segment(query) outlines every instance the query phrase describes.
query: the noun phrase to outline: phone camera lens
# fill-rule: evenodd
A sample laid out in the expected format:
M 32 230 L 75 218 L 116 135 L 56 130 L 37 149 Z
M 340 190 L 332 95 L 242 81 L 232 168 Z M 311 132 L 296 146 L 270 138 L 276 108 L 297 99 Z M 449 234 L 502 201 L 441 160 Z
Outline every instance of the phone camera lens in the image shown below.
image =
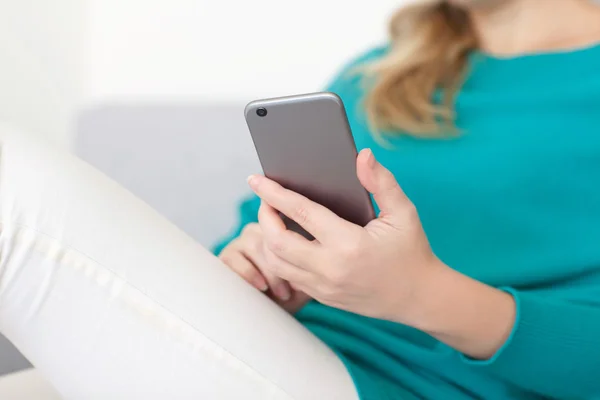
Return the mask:
M 266 108 L 261 108 L 263 107 L 259 108 L 258 108 L 256 112 L 259 117 L 265 117 L 267 115 L 267 111 Z

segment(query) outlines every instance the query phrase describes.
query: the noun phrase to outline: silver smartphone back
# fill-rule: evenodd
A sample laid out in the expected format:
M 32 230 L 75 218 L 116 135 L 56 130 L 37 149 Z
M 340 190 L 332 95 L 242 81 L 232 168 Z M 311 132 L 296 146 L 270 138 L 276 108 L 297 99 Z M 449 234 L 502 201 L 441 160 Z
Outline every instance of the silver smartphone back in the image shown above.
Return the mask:
M 348 221 L 363 226 L 376 217 L 369 194 L 362 186 L 357 178 L 356 167 L 357 150 L 352 135 L 342 100 L 333 93 L 324 92 L 318 93 L 252 101 L 245 107 L 245 117 L 265 175 L 289 189 L 301 194 L 314 201 L 321 204 Z M 301 229 L 287 221 L 289 228 L 306 235 Z

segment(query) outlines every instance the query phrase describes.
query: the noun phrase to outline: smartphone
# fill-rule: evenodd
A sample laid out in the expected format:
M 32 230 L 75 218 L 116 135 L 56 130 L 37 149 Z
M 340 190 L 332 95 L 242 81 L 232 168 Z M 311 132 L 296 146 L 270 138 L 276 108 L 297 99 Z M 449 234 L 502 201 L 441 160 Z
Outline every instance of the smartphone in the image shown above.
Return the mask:
M 298 193 L 324 206 L 342 218 L 353 223 L 364 226 L 376 217 L 369 193 L 364 189 L 357 177 L 356 164 L 357 151 L 342 100 L 335 94 L 327 92 L 316 93 L 253 101 L 245 107 L 245 116 L 264 174 L 284 187 Z M 288 228 L 310 238 L 309 234 L 291 220 L 284 219 Z

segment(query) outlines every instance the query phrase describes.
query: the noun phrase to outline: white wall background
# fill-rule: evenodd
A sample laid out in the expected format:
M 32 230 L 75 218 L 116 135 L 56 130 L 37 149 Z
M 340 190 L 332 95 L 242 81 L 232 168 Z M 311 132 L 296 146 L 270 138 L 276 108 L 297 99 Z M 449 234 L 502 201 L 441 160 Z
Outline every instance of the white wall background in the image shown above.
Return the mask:
M 193 0 L 91 0 L 90 19 L 87 89 L 91 99 L 97 101 L 118 98 L 200 98 L 209 100 L 244 99 L 310 91 L 321 87 L 346 60 L 365 48 L 384 41 L 388 16 L 403 0 L 352 1 L 344 0 L 311 0 L 293 1 L 271 0 L 231 0 L 227 1 Z
M 85 2 L 81 0 L 0 0 L 0 121 L 45 136 L 58 143 L 66 143 L 69 139 L 68 134 L 74 112 L 81 102 L 83 95 L 83 46 L 84 12 Z
M 58 143 L 69 144 L 72 137 L 72 123 L 78 109 L 95 104 L 126 100 L 206 100 L 210 101 L 245 100 L 259 97 L 311 91 L 322 87 L 345 61 L 366 48 L 384 41 L 387 17 L 403 0 L 354 1 L 340 0 L 304 0 L 295 2 L 276 0 L 51 0 L 0 0 L 0 121 L 43 135 Z

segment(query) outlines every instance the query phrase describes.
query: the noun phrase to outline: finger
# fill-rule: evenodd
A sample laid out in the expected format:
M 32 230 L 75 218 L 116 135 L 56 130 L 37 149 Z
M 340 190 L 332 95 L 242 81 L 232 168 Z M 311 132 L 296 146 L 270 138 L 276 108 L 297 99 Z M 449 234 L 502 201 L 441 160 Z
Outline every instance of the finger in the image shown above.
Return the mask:
M 222 254 L 219 258 L 232 270 L 246 281 L 259 290 L 263 292 L 267 291 L 269 288 L 266 280 L 262 273 L 255 267 L 253 263 L 244 256 L 241 252 L 235 251 L 230 251 Z
M 316 285 L 312 282 L 303 283 L 293 284 L 293 289 L 297 297 L 302 298 L 303 302 L 301 303 L 305 304 L 312 299 L 315 298 L 311 293 L 315 295 L 319 293 L 315 288 Z
M 290 286 L 286 281 L 275 274 L 268 267 L 268 262 L 264 256 L 263 243 L 258 234 L 253 234 L 256 232 L 248 232 L 246 236 L 247 238 L 245 244 L 241 250 L 242 255 L 251 262 L 254 268 L 260 271 L 261 275 L 265 281 L 265 284 L 275 297 L 285 301 L 290 299 L 292 292 Z
M 264 250 L 267 263 L 270 272 L 280 278 L 285 280 L 290 286 L 306 285 L 310 281 L 314 280 L 314 274 L 300 268 L 280 258 L 268 249 L 266 242 L 264 245 L 265 246 Z
M 339 240 L 340 235 L 355 226 L 339 217 L 335 213 L 297 193 L 284 188 L 277 183 L 263 176 L 257 175 L 253 175 L 248 178 L 248 183 L 258 196 L 274 208 L 282 213 L 297 223 L 318 240 L 322 242 L 326 242 L 331 239 Z
M 381 212 L 379 217 L 386 217 L 391 218 L 410 201 L 403 192 L 393 174 L 378 162 L 370 149 L 364 149 L 359 154 L 357 161 L 357 174 L 361 183 L 373 196 Z
M 258 215 L 258 220 L 261 231 L 263 234 L 271 234 L 276 235 L 282 232 L 287 230 L 286 226 L 283 220 L 276 209 L 275 209 L 265 201 L 263 200 L 260 205 Z
M 291 314 L 294 314 L 304 307 L 311 299 L 308 295 L 299 291 L 294 291 L 292 298 L 287 302 L 279 304 L 282 308 Z
M 289 301 L 292 296 L 292 289 L 289 283 L 284 279 L 276 275 L 269 269 L 263 270 L 263 273 L 268 283 L 269 288 L 272 294 L 277 298 L 283 301 Z
M 267 249 L 280 258 L 298 267 L 309 270 L 316 264 L 320 246 L 317 242 L 308 240 L 299 234 L 295 232 L 287 230 L 283 221 L 276 210 L 264 201 L 262 200 L 258 215 L 259 223 L 263 234 Z

